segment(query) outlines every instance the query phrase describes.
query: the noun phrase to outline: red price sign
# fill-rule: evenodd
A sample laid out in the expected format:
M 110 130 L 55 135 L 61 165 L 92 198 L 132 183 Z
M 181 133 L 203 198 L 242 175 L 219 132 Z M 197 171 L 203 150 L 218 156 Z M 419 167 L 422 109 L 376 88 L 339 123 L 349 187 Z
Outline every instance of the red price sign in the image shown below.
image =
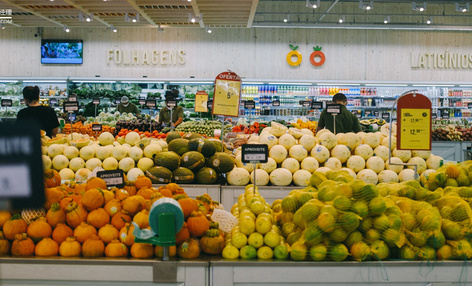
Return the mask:
M 431 102 L 425 95 L 414 93 L 410 93 L 403 96 L 398 100 L 397 113 L 397 149 L 402 150 L 431 150 L 431 131 L 432 121 Z
M 212 114 L 217 115 L 221 115 L 232 116 L 234 117 L 239 116 L 239 111 L 241 88 L 241 79 L 238 75 L 233 72 L 223 72 L 218 75 L 215 80 L 215 86 L 212 111 Z

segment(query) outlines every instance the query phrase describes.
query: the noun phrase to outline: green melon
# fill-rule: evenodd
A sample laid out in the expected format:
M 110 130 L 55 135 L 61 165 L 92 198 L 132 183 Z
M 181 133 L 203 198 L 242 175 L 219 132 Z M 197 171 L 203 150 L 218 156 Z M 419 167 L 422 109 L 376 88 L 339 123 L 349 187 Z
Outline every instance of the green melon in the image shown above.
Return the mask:
M 206 139 L 198 138 L 194 138 L 189 141 L 188 146 L 190 151 L 195 151 L 200 152 L 203 156 L 207 158 L 212 156 L 216 153 L 216 148 L 214 144 L 210 140 Z
M 203 167 L 196 173 L 195 174 L 195 179 L 196 183 L 201 184 L 213 184 L 217 182 L 218 176 L 215 170 L 211 168 L 207 167 Z
M 235 162 L 234 158 L 232 156 L 222 152 L 217 152 L 205 162 L 208 167 L 214 168 L 216 172 L 221 173 L 225 173 L 229 172 L 234 168 Z
M 181 156 L 185 153 L 189 151 L 188 142 L 190 142 L 186 139 L 179 138 L 172 140 L 168 145 L 168 150 L 171 151 L 175 152 Z
M 178 184 L 186 184 L 193 183 L 194 181 L 194 173 L 189 169 L 184 167 L 180 167 L 173 171 L 174 182 Z
M 182 138 L 189 140 L 201 138 L 203 138 L 200 134 L 194 133 L 186 133 Z
M 160 166 L 155 166 L 146 171 L 146 176 L 151 179 L 152 183 L 155 184 L 166 184 L 171 182 L 173 177 L 173 172 L 168 169 L 164 167 Z
M 178 168 L 180 164 L 180 157 L 177 153 L 169 151 L 165 151 L 167 152 L 161 152 L 157 154 L 154 158 L 154 162 L 156 166 L 160 166 L 165 167 L 172 171 Z
M 210 138 L 209 141 L 213 143 L 216 149 L 216 152 L 223 152 L 225 148 L 224 148 L 221 140 L 214 138 Z
M 205 164 L 205 160 L 204 156 L 200 153 L 196 151 L 189 151 L 182 155 L 180 164 L 181 166 L 189 169 L 194 171 L 199 169 L 202 168 Z
M 173 140 L 178 138 L 182 138 L 182 137 L 179 132 L 175 131 L 170 131 L 172 132 L 168 132 L 166 137 L 166 141 L 168 144 Z

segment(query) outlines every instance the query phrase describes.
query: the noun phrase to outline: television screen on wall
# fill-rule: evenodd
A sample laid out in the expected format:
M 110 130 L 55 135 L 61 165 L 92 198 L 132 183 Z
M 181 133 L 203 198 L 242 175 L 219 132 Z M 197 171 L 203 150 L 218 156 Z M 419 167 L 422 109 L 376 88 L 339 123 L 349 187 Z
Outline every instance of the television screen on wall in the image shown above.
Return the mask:
M 83 40 L 59 40 L 43 39 L 41 42 L 41 64 L 83 64 Z

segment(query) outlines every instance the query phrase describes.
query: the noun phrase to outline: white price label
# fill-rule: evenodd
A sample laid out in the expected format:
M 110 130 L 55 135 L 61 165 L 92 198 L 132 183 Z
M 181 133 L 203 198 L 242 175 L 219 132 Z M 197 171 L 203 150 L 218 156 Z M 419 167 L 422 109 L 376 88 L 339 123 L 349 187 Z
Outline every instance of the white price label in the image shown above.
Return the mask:
M 245 160 L 248 161 L 261 161 L 265 159 L 265 154 L 245 154 Z
M 30 173 L 28 165 L 0 165 L 0 197 L 4 197 L 8 198 L 15 197 L 27 197 L 31 196 L 32 192 L 30 181 Z
M 123 179 L 119 177 L 117 178 L 103 178 L 107 185 L 118 185 L 123 184 Z

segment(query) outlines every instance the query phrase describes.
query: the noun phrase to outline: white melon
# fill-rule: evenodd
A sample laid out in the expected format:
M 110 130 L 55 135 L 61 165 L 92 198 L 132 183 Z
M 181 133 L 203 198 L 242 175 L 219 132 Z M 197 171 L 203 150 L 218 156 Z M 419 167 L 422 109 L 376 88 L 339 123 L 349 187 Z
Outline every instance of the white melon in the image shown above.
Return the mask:
M 358 155 L 354 155 L 347 159 L 346 166 L 347 168 L 352 170 L 356 173 L 357 173 L 365 168 L 365 165 L 366 163 L 364 158 Z
M 316 172 L 318 172 L 324 175 L 325 176 L 327 176 L 328 173 L 333 171 L 331 170 L 333 169 L 326 167 L 318 167 L 320 168 L 316 169 Z
M 399 174 L 399 178 L 400 182 L 403 182 L 413 180 L 419 180 L 419 176 L 416 176 L 416 174 L 413 169 L 403 169 Z
M 61 176 L 61 180 L 67 181 L 75 179 L 75 175 L 74 171 L 68 168 L 64 168 L 59 171 L 59 175 Z
M 367 168 L 372 170 L 378 174 L 379 173 L 385 168 L 385 163 L 383 159 L 377 156 L 372 156 L 374 157 L 370 157 L 366 162 L 366 166 Z
M 96 152 L 95 156 L 99 159 L 103 161 L 104 160 L 112 155 L 112 150 L 109 149 L 109 148 L 102 146 L 101 146 L 97 148 L 95 154 Z M 111 146 L 113 145 L 108 145 Z
M 69 164 L 69 159 L 65 156 L 61 154 L 59 154 L 52 159 L 52 164 L 53 168 L 59 171 L 60 170 L 64 168 L 67 168 Z
M 434 173 L 437 171 L 434 169 L 428 169 L 421 173 L 420 178 L 420 182 L 422 186 L 425 186 L 427 183 L 429 179 L 430 174 Z
M 259 186 L 264 186 L 268 184 L 270 180 L 270 176 L 269 175 L 265 170 L 261 169 L 257 169 L 255 170 L 256 178 L 256 185 Z M 254 184 L 254 170 L 250 175 L 250 180 L 251 184 Z
M 94 158 L 95 154 L 95 149 L 93 147 L 89 146 L 86 146 L 81 148 L 79 153 L 81 158 L 85 160 L 86 161 L 92 158 Z
M 392 156 L 400 158 L 402 161 L 403 162 L 405 163 L 409 161 L 411 157 L 411 151 L 409 150 L 399 150 L 395 148 L 392 152 Z
M 296 172 L 296 171 L 300 169 L 300 165 L 299 161 L 293 158 L 287 158 L 282 162 L 281 167 L 289 170 L 292 174 Z
M 102 161 L 97 158 L 91 158 L 86 161 L 85 166 L 86 168 L 92 171 L 97 167 L 102 167 Z
M 276 186 L 287 186 L 291 184 L 292 180 L 292 174 L 288 169 L 282 168 L 277 168 L 277 169 L 273 171 L 270 175 L 270 183 Z
M 412 157 L 419 157 L 425 160 L 427 160 L 431 155 L 431 151 L 421 150 L 413 150 L 412 153 Z
M 306 148 L 304 146 L 300 145 L 293 145 L 289 150 L 289 156 L 299 161 L 299 162 L 301 161 L 308 156 L 308 152 Z
M 315 158 L 319 163 L 324 163 L 330 156 L 330 152 L 328 148 L 324 146 L 320 145 L 317 145 L 313 147 L 311 151 L 311 156 Z
M 280 136 L 278 140 L 278 144 L 283 146 L 288 150 L 297 143 L 296 139 L 290 134 L 284 134 Z
M 325 132 L 318 137 L 319 143 L 320 145 L 324 146 L 330 150 L 335 147 L 337 143 L 337 139 L 336 137 L 333 133 L 329 132 Z
M 144 157 L 140 159 L 137 164 L 137 167 L 144 171 L 144 172 L 148 170 L 154 166 L 154 161 L 151 159 L 147 157 Z
M 312 173 L 317 169 L 319 168 L 319 164 L 318 160 L 313 157 L 305 157 L 307 158 L 303 159 L 300 165 L 301 169 L 308 171 L 311 173 Z
M 115 146 L 113 152 L 112 151 L 112 156 L 119 161 L 127 156 L 128 152 L 126 147 L 122 145 L 118 146 Z
M 52 161 L 49 156 L 45 155 L 42 155 L 43 170 L 46 171 L 51 169 L 52 165 Z
M 119 161 L 119 169 L 123 170 L 124 172 L 128 172 L 130 170 L 135 167 L 135 160 L 130 157 L 125 157 Z
M 357 176 L 356 171 L 355 173 L 352 169 L 344 167 L 339 170 L 344 170 L 348 171 L 351 176 L 355 179 L 357 179 Z
M 273 158 L 277 163 L 282 163 L 286 158 L 288 153 L 287 149 L 284 146 L 280 145 L 274 145 L 269 151 L 269 157 Z
M 278 138 L 275 136 L 267 132 L 268 133 L 262 134 L 259 137 L 259 143 L 262 144 L 267 144 L 269 149 L 270 150 L 273 146 L 277 145 L 278 141 Z
M 113 157 L 109 157 L 104 160 L 103 161 L 102 165 L 103 169 L 108 170 L 114 170 L 118 169 L 119 164 L 117 160 Z
M 293 175 L 293 183 L 297 186 L 303 186 L 303 187 L 307 186 L 309 181 L 310 181 L 311 175 L 311 174 L 309 171 L 300 169 L 302 170 L 297 170 Z
M 395 136 L 391 136 L 391 142 L 389 142 L 389 138 L 388 136 L 386 137 L 382 140 L 381 145 L 387 147 L 388 149 L 389 145 L 390 144 L 391 144 L 390 148 L 392 152 L 396 147 L 396 140 L 397 140 Z
M 317 143 L 318 142 L 316 138 L 312 135 L 304 134 L 299 140 L 299 144 L 303 146 L 309 153 L 312 149 Z
M 135 143 L 139 141 L 141 139 L 139 133 L 135 132 L 136 131 L 132 131 L 128 133 L 127 133 L 125 137 L 125 142 L 131 146 L 135 146 Z
M 139 177 L 137 176 L 144 176 L 144 172 L 141 169 L 137 168 L 131 168 L 127 173 L 127 177 L 128 181 L 133 182 Z
M 138 161 L 143 157 L 143 151 L 140 147 L 134 146 L 135 147 L 131 147 L 129 151 L 129 157 L 130 157 L 137 162 Z
M 373 155 L 381 158 L 385 161 L 388 160 L 390 153 L 390 149 L 389 151 L 388 147 L 382 145 L 378 145 L 373 151 Z
M 78 183 L 85 183 L 87 181 L 88 177 L 91 172 L 92 171 L 86 168 L 81 168 L 75 172 L 75 181 Z
M 427 167 L 428 169 L 432 169 L 436 170 L 443 165 L 443 158 L 439 156 L 431 154 L 429 158 L 426 161 Z
M 372 149 L 376 147 L 381 144 L 379 137 L 374 133 L 367 133 L 364 137 L 362 141 L 363 144 L 365 144 L 369 145 Z
M 391 163 L 395 163 L 393 164 L 389 164 L 389 160 L 388 159 L 385 163 L 385 169 L 390 170 L 391 170 L 397 173 L 397 174 L 404 169 L 404 165 L 400 165 L 404 162 L 399 158 L 397 157 L 391 157 L 390 159 Z
M 98 140 L 101 146 L 105 146 L 113 144 L 113 143 L 115 140 L 114 135 L 109 132 L 105 131 L 107 132 L 103 132 L 99 135 Z
M 250 174 L 247 170 L 243 168 L 235 167 L 228 173 L 227 174 L 227 180 L 230 185 L 245 186 L 249 183 L 250 179 Z
M 351 156 L 351 152 L 349 148 L 345 145 L 336 145 L 331 151 L 331 157 L 334 157 L 340 160 L 342 162 L 340 163 L 345 163 L 350 156 Z
M 339 137 L 338 140 L 337 144 L 349 146 L 350 150 L 353 150 L 360 144 L 361 140 L 359 136 L 355 133 L 351 132 L 347 133 L 346 133 Z
M 66 146 L 63 151 L 63 155 L 64 155 L 70 160 L 79 156 L 79 151 L 77 147 L 73 146 Z
M 373 156 L 373 151 L 372 147 L 369 146 L 371 145 L 363 144 L 359 144 L 361 145 L 357 146 L 354 152 L 355 155 L 359 155 L 360 156 L 365 160 L 366 160 Z
M 47 148 L 47 152 L 49 156 L 49 157 L 54 158 L 55 156 L 63 154 L 63 151 L 65 147 L 63 144 L 52 144 Z
M 372 170 L 368 169 L 364 169 L 357 173 L 357 179 L 359 179 L 365 182 L 365 183 L 372 184 L 374 185 L 378 183 L 378 177 L 376 173 Z
M 426 162 L 423 158 L 419 157 L 412 157 L 408 162 L 408 164 L 412 164 L 416 165 L 417 169 L 417 173 L 420 174 L 426 170 L 427 169 L 427 165 Z M 407 166 L 407 168 L 412 169 L 416 168 L 414 167 L 416 166 Z
M 268 173 L 270 174 L 271 172 L 277 168 L 277 163 L 273 158 L 269 157 L 267 162 L 265 163 L 261 163 L 259 166 L 259 168 L 264 170 Z
M 342 168 L 342 164 L 340 160 L 334 157 L 331 157 L 327 159 L 324 164 L 324 167 L 327 167 L 331 169 L 332 170 L 340 170 Z
M 240 152 L 237 156 L 236 154 L 235 160 L 236 166 L 242 168 L 246 169 L 248 172 L 252 172 L 254 168 L 254 164 L 248 164 L 242 163 L 241 158 L 241 154 Z
M 399 178 L 396 172 L 389 170 L 382 170 L 378 175 L 379 184 L 380 183 L 397 183 L 399 180 Z
M 85 161 L 80 157 L 74 157 L 76 158 L 72 158 L 69 162 L 69 168 L 73 171 L 75 172 L 80 169 L 85 167 Z

